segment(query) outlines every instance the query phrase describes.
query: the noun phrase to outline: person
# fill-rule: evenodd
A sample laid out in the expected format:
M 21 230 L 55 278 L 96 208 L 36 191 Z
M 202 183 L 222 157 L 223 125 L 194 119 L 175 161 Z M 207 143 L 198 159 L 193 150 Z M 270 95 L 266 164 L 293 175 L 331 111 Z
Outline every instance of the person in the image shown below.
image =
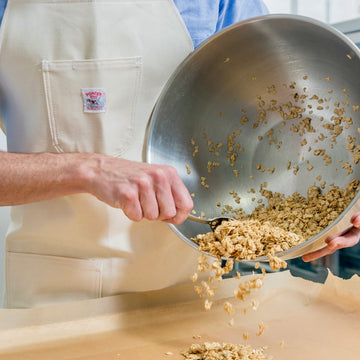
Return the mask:
M 0 153 L 0 205 L 11 205 L 11 219 L 6 240 L 6 281 L 5 306 L 13 308 L 26 308 L 111 295 L 165 288 L 188 280 L 196 264 L 199 254 L 175 236 L 166 223 L 179 224 L 185 220 L 193 206 L 192 199 L 176 171 L 173 167 L 145 164 L 142 155 L 147 123 L 152 109 L 163 86 L 178 64 L 208 37 L 237 21 L 266 13 L 267 9 L 261 0 L 225 0 L 87 1 L 54 1 L 47 3 L 37 0 L 10 0 L 7 5 L 3 0 L 0 7 L 6 8 L 0 30 L 0 83 L 1 109 L 8 151 Z
M 5 10 L 0 29 L 0 77 L 1 111 L 7 142 L 7 152 L 0 152 L 0 205 L 11 205 L 10 223 L 6 239 L 5 307 L 26 308 L 124 293 L 159 289 L 187 281 L 195 270 L 198 254 L 174 234 L 166 223 L 179 224 L 185 220 L 193 205 L 192 198 L 174 168 L 164 165 L 151 165 L 144 162 L 142 155 L 147 124 L 153 107 L 164 84 L 180 62 L 206 38 L 237 21 L 266 13 L 267 9 L 261 0 L 210 0 L 84 1 L 55 1 L 45 3 L 39 0 L 9 0 L 0 4 Z

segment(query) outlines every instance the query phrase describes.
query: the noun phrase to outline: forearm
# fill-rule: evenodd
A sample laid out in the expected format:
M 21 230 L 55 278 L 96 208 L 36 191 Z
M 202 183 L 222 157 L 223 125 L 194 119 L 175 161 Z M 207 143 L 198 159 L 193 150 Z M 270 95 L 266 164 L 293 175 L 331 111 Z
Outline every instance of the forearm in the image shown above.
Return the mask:
M 139 221 L 144 218 L 151 220 L 160 220 L 178 224 L 186 219 L 193 206 L 190 194 L 176 171 L 173 167 L 164 165 L 154 165 L 126 160 L 100 154 L 67 153 L 63 154 L 40 153 L 36 154 L 20 154 L 0 152 L 0 206 L 23 204 L 57 198 L 63 196 L 81 193 L 88 193 L 111 206 L 122 210 L 129 219 Z
M 90 154 L 53 154 L 49 153 L 29 154 L 23 154 L 0 152 L 0 206 L 9 205 L 15 205 L 51 199 L 58 197 L 77 193 L 86 192 L 86 176 L 83 164 L 86 163 L 91 156 Z

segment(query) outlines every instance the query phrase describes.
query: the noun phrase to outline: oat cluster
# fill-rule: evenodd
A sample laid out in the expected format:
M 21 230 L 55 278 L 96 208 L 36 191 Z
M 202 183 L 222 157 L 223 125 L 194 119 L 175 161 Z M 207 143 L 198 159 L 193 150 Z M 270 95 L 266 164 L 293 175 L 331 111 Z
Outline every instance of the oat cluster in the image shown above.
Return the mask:
M 223 276 L 233 270 L 234 261 L 230 258 L 223 265 L 220 259 L 212 260 L 212 263 L 210 264 L 207 257 L 202 254 L 198 259 L 198 263 L 197 272 L 191 276 L 191 280 L 195 283 L 193 288 L 200 298 L 205 299 L 204 304 L 205 311 L 209 311 L 214 303 L 210 300 L 214 296 L 217 289 L 217 284 L 222 280 Z M 262 287 L 266 271 L 262 267 L 261 272 L 262 273 L 257 275 L 254 273 L 251 278 L 241 281 L 241 275 L 238 271 L 236 278 L 240 280 L 238 287 L 234 289 L 234 300 L 239 300 L 247 306 L 243 310 L 245 315 L 250 307 L 253 310 L 257 310 L 259 303 L 256 299 L 251 299 L 250 304 L 245 304 L 245 303 L 253 292 L 258 290 Z M 234 315 L 236 311 L 232 301 L 226 300 L 223 305 L 224 311 L 229 315 Z M 198 281 L 198 272 L 201 273 L 209 272 L 210 274 L 207 281 L 204 280 Z M 261 263 L 257 262 L 255 265 L 255 269 L 259 269 Z M 233 327 L 234 321 L 232 318 L 228 324 Z M 279 259 L 282 265 L 287 264 Z
M 261 204 L 250 214 L 244 216 L 242 212 L 238 212 L 239 218 L 249 220 L 257 221 L 263 224 L 269 222 L 274 228 L 274 241 L 279 240 L 279 246 L 276 246 L 272 241 L 270 245 L 275 252 L 286 250 L 316 235 L 332 223 L 347 207 L 354 198 L 359 189 L 359 180 L 353 180 L 343 189 L 333 186 L 327 190 L 325 194 L 321 194 L 321 188 L 317 186 L 310 186 L 307 192 L 307 197 L 302 196 L 296 192 L 289 196 L 284 196 L 284 194 L 276 193 L 262 189 L 261 193 L 267 200 L 267 205 Z M 288 247 L 282 239 L 277 227 L 281 228 L 285 231 L 284 236 L 288 237 Z M 268 236 L 266 232 L 263 236 Z
M 215 256 L 229 258 L 236 260 L 252 260 L 261 256 L 268 256 L 273 259 L 277 252 L 284 251 L 303 242 L 304 238 L 294 233 L 285 230 L 279 227 L 273 226 L 268 221 L 262 222 L 255 220 L 231 220 L 225 221 L 216 228 L 214 232 L 210 232 L 205 234 L 199 234 L 193 239 L 199 246 L 199 250 L 207 252 Z
M 189 349 L 183 352 L 182 354 L 186 360 L 262 360 L 271 359 L 266 354 L 264 348 L 253 348 L 249 345 L 234 344 L 228 343 L 220 343 L 214 342 L 212 343 L 206 342 L 202 344 L 192 344 Z

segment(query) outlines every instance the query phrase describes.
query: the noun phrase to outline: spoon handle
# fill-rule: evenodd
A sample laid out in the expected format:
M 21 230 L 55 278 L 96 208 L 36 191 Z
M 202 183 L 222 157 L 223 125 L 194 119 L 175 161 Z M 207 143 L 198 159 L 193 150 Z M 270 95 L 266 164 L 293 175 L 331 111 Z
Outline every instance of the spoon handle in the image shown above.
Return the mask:
M 189 220 L 194 221 L 200 223 L 209 224 L 209 220 L 204 218 L 197 217 L 190 214 L 189 213 L 188 218 Z

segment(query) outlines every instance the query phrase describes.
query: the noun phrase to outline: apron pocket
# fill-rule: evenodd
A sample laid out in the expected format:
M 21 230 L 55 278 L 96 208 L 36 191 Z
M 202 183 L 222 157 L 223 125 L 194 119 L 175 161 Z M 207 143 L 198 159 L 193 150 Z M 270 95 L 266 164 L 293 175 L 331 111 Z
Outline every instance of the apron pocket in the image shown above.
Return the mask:
M 134 122 L 141 80 L 142 68 L 142 57 L 132 57 L 130 58 L 106 59 L 42 61 L 42 71 L 50 131 L 54 148 L 58 152 L 94 152 L 121 157 L 131 145 L 134 134 Z
M 67 258 L 63 257 L 32 254 L 7 252 L 6 257 L 6 283 L 5 306 L 12 308 L 24 308 L 44 306 L 71 301 L 78 300 L 91 299 L 101 297 L 102 281 L 102 264 L 100 260 Z

